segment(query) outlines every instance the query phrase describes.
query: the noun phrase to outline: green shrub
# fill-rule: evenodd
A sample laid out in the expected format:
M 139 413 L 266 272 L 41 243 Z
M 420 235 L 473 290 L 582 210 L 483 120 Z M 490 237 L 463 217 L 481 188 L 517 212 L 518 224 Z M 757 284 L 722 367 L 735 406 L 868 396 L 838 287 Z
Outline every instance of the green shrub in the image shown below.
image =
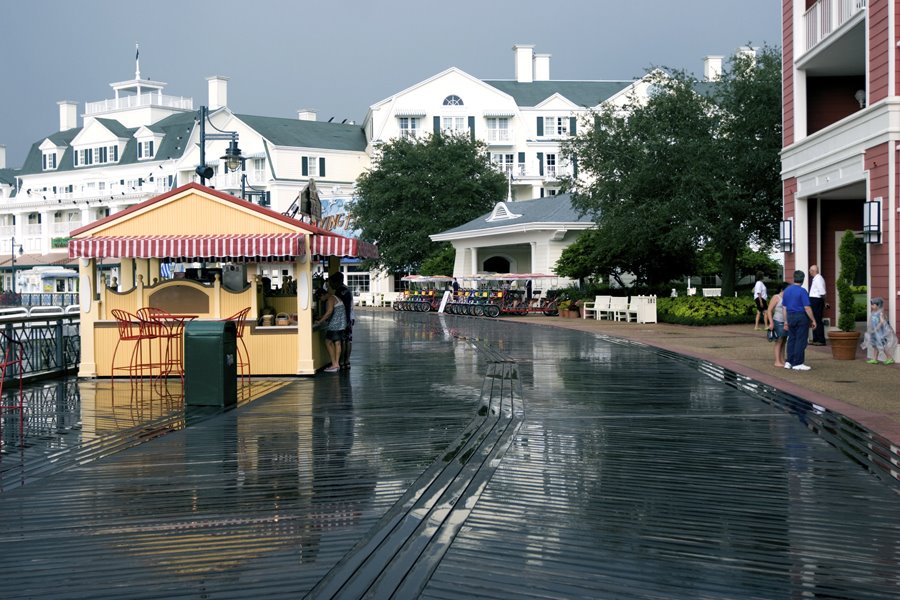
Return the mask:
M 754 322 L 756 308 L 752 298 L 744 296 L 734 297 L 718 297 L 680 296 L 675 298 L 661 297 L 657 299 L 657 317 L 659 322 L 699 326 L 704 325 L 717 325 Z

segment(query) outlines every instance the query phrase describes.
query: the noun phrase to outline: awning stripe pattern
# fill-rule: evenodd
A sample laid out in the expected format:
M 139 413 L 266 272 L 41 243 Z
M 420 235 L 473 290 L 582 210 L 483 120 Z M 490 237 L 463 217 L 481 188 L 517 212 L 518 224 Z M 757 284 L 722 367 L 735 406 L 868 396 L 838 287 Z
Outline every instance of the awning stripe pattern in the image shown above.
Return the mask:
M 172 236 L 121 236 L 99 237 L 69 240 L 69 258 L 139 258 L 232 259 L 255 258 L 265 259 L 282 258 L 292 258 L 305 255 L 304 234 L 289 233 L 283 234 Z
M 324 256 L 334 256 L 364 258 L 378 258 L 379 254 L 375 245 L 357 239 L 334 235 L 330 235 L 316 234 L 311 239 L 311 253 L 315 255 Z

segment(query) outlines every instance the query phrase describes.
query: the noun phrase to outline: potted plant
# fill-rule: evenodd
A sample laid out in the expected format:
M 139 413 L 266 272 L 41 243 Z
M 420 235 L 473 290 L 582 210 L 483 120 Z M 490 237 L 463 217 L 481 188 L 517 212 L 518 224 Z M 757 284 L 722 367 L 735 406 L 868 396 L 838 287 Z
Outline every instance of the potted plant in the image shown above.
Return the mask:
M 558 305 L 559 315 L 564 318 L 578 318 L 580 315 L 577 303 L 569 299 L 564 299 Z
M 852 231 L 847 230 L 842 237 L 838 253 L 841 266 L 839 275 L 835 282 L 837 291 L 838 303 L 838 330 L 829 332 L 833 357 L 838 360 L 855 360 L 860 334 L 856 329 L 854 302 L 854 297 L 852 286 L 858 263 L 856 248 L 856 237 Z

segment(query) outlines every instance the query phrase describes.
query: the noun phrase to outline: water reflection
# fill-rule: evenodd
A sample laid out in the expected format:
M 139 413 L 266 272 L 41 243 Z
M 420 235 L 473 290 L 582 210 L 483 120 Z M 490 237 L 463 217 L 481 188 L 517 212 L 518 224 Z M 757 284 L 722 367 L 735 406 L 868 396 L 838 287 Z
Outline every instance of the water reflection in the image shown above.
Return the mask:
M 30 384 L 23 388 L 22 408 L 3 408 L 0 417 L 0 490 L 25 484 L 30 481 L 23 473 L 62 469 L 76 461 L 84 462 L 102 454 L 102 448 L 110 444 L 135 445 L 222 412 L 216 408 L 185 411 L 182 385 L 179 378 L 134 381 L 101 379 L 92 380 L 69 377 Z M 238 386 L 238 404 L 245 404 L 287 384 L 285 380 L 259 380 Z M 18 386 L 13 389 L 4 389 L 2 403 L 4 407 L 18 405 Z

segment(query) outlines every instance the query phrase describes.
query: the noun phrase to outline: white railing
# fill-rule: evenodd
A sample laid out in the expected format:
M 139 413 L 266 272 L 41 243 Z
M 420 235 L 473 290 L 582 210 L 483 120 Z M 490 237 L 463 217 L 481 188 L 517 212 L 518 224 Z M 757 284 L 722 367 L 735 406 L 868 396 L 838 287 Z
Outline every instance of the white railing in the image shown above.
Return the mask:
M 89 116 L 117 110 L 154 106 L 188 110 L 193 110 L 193 99 L 191 98 L 153 93 L 149 93 L 85 103 L 85 114 Z
M 867 0 L 820 0 L 807 10 L 803 16 L 806 39 L 805 51 L 809 51 L 848 21 L 858 13 L 866 8 Z
M 28 224 L 24 225 L 23 230 L 26 235 L 41 235 L 42 231 L 42 225 L 38 223 L 39 224 Z
M 559 177 L 572 175 L 572 171 L 571 167 L 567 166 L 546 166 L 544 172 L 544 179 L 556 179 Z

